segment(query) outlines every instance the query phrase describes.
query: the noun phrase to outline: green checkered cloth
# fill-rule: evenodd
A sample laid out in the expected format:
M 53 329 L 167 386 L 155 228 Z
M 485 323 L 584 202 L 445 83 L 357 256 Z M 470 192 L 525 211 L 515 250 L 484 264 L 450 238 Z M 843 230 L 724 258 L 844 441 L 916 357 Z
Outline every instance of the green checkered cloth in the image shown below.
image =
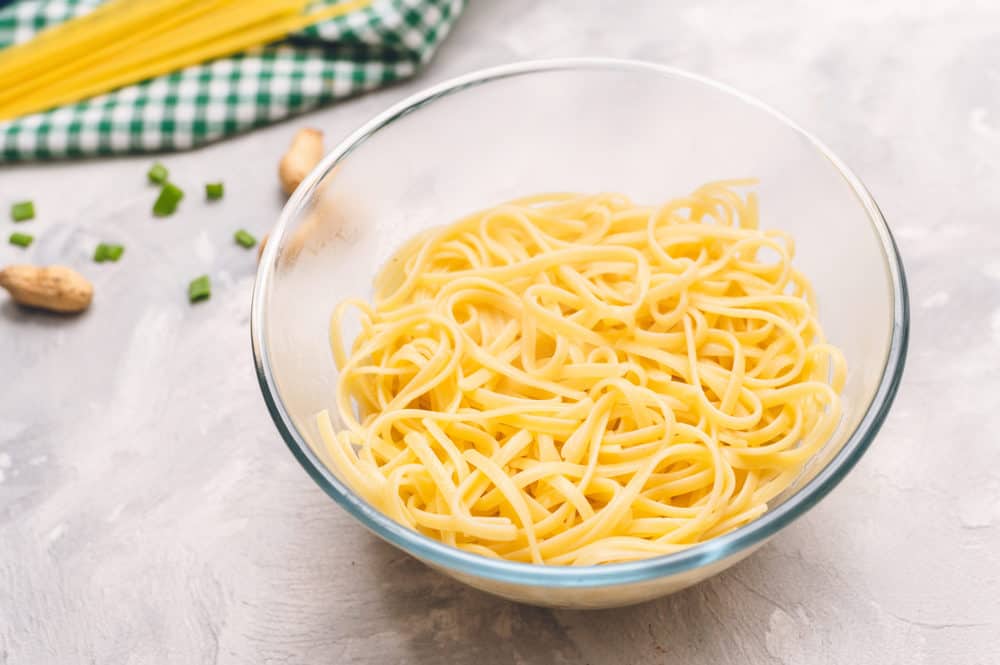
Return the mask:
M 369 7 L 308 28 L 279 43 L 162 76 L 81 102 L 0 123 L 0 164 L 19 161 L 188 149 L 294 115 L 412 75 L 432 56 L 462 10 L 465 0 L 375 0 Z M 15 0 L 11 5 L 0 0 L 0 48 L 28 40 L 43 28 L 94 9 L 102 0 Z

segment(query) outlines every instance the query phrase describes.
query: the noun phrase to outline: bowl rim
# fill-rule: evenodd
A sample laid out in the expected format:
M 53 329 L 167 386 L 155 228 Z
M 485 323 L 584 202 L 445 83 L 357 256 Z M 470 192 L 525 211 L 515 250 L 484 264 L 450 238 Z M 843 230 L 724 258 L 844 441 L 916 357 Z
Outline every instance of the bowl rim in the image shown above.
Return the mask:
M 310 172 L 287 202 L 265 248 L 257 272 L 251 303 L 251 341 L 256 374 L 266 405 L 281 436 L 297 460 L 323 490 L 358 521 L 381 538 L 429 564 L 453 572 L 509 584 L 565 588 L 588 588 L 635 583 L 682 573 L 706 566 L 758 545 L 810 509 L 847 475 L 871 444 L 884 421 L 901 382 L 909 336 L 909 309 L 907 285 L 901 256 L 881 210 L 861 180 L 818 139 L 778 111 L 754 97 L 706 77 L 668 66 L 641 61 L 606 58 L 558 58 L 524 61 L 480 70 L 437 83 L 396 103 L 352 132 Z M 609 70 L 639 72 L 682 79 L 718 90 L 766 113 L 806 139 L 841 174 L 864 209 L 881 243 L 885 265 L 892 287 L 892 323 L 889 346 L 876 391 L 863 416 L 840 451 L 813 478 L 779 506 L 735 530 L 674 553 L 628 562 L 576 567 L 523 563 L 491 558 L 454 548 L 399 524 L 363 500 L 327 469 L 297 430 L 284 405 L 274 381 L 268 348 L 265 340 L 266 298 L 282 239 L 290 223 L 329 171 L 373 134 L 407 114 L 448 95 L 505 78 L 548 72 L 584 70 Z

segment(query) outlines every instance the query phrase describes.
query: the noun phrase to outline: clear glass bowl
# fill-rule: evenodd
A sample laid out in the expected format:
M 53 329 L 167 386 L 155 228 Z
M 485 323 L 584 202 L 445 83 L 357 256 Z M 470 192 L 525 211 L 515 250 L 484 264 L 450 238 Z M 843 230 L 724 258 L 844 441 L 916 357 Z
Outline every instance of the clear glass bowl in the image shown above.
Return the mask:
M 439 84 L 389 109 L 352 134 L 324 159 L 289 200 L 263 254 L 254 291 L 251 330 L 256 369 L 264 398 L 280 433 L 297 459 L 326 493 L 372 532 L 426 563 L 470 585 L 515 600 L 549 606 L 584 608 L 624 605 L 668 594 L 715 574 L 751 553 L 828 493 L 858 461 L 881 426 L 900 381 L 907 343 L 908 309 L 903 265 L 881 212 L 860 181 L 822 144 L 777 112 L 739 92 L 697 76 L 653 64 L 592 59 L 573 59 L 522 63 L 482 71 Z M 313 421 L 315 413 L 332 405 L 337 374 L 328 343 L 328 326 L 333 306 L 347 297 L 370 298 L 374 273 L 397 247 L 420 231 L 509 198 L 545 191 L 621 191 L 642 202 L 655 203 L 683 194 L 708 180 L 758 177 L 762 225 L 791 231 L 797 242 L 796 263 L 815 284 L 822 322 L 830 340 L 844 350 L 849 366 L 840 429 L 797 482 L 762 517 L 730 533 L 674 554 L 635 562 L 588 567 L 556 567 L 493 560 L 449 547 L 395 523 L 356 495 L 329 464 Z

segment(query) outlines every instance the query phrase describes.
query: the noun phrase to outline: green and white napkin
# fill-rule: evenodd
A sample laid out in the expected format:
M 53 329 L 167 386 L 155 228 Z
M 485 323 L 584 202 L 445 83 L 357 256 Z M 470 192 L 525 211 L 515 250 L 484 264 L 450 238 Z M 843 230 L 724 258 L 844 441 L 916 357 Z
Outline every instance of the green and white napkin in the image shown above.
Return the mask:
M 165 151 L 191 148 L 260 126 L 411 76 L 431 58 L 462 10 L 466 0 L 376 0 L 367 8 L 308 28 L 279 43 L 193 67 L 133 85 L 82 102 L 0 123 L 0 163 L 58 158 Z M 40 30 L 93 9 L 101 0 L 16 0 L 11 4 L 0 3 L 0 48 L 28 40 Z

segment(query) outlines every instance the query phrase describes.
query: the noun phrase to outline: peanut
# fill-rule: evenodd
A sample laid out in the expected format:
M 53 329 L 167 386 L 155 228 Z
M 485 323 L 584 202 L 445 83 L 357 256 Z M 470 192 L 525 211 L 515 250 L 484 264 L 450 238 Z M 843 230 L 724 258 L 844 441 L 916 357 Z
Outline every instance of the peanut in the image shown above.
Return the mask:
M 257 262 L 259 263 L 269 238 L 269 234 L 264 234 L 259 243 L 258 247 L 257 258 Z
M 316 249 L 326 241 L 338 234 L 342 221 L 331 201 L 331 197 L 321 196 L 316 201 L 312 209 L 287 238 L 281 250 L 281 261 L 290 262 L 295 260 L 306 247 Z M 265 234 L 259 244 L 257 259 L 259 264 L 270 235 Z
M 315 216 L 311 214 L 310 218 L 306 219 L 291 235 L 288 239 L 283 252 L 283 260 L 288 261 L 294 260 L 301 251 L 309 239 L 310 235 L 316 227 Z M 257 259 L 258 264 L 262 257 L 264 250 L 269 239 L 269 234 L 265 234 L 259 244 Z
M 279 163 L 279 177 L 283 191 L 290 195 L 299 185 L 305 177 L 321 160 L 324 152 L 323 143 L 323 133 L 319 130 L 311 128 L 303 128 L 296 133 L 288 150 Z
M 67 267 L 61 266 L 40 267 L 28 265 L 10 265 L 0 271 L 0 286 L 8 291 L 12 299 L 18 304 L 56 312 L 70 313 L 81 312 L 90 305 L 93 295 L 93 288 L 90 282 L 77 272 Z

